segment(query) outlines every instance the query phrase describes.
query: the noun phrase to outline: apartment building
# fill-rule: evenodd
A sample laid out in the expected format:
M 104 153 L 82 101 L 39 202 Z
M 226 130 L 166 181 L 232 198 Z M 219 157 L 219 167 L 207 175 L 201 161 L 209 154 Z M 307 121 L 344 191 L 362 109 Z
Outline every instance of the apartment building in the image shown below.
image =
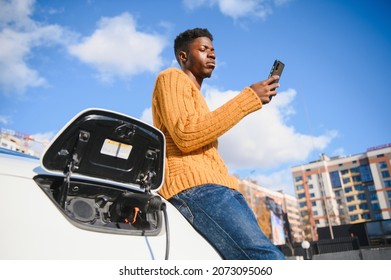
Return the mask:
M 45 148 L 49 141 L 45 139 L 36 139 L 30 135 L 21 133 L 13 130 L 9 129 L 0 128 L 0 148 L 16 151 L 33 156 L 38 157 L 40 156 L 42 152 Z
M 4 134 L 2 130 L 0 132 L 0 147 L 11 150 L 16 151 L 22 152 L 23 153 L 32 155 L 33 152 L 28 148 L 27 141 L 26 141 L 22 138 L 12 135 L 5 133 Z
M 293 243 L 297 243 L 303 241 L 303 232 L 301 228 L 301 220 L 298 208 L 297 199 L 293 196 L 282 192 L 270 190 L 259 185 L 255 182 L 246 180 L 239 180 L 240 189 L 255 214 L 256 217 L 261 228 L 267 237 L 276 245 L 282 245 L 288 242 Z
M 318 240 L 317 227 L 329 227 L 331 236 L 333 236 L 332 227 L 333 226 L 391 219 L 391 143 L 380 146 L 369 148 L 366 152 L 351 156 L 331 158 L 323 154 L 319 160 L 291 168 L 295 191 L 306 239 L 311 240 Z

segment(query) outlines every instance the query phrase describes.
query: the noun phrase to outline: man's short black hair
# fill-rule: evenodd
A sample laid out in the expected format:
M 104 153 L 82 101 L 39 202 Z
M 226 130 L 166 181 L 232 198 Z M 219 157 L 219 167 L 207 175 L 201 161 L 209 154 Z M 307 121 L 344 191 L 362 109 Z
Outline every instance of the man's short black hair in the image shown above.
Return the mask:
M 189 29 L 179 34 L 176 38 L 174 42 L 174 50 L 175 56 L 178 61 L 178 55 L 180 51 L 188 51 L 188 45 L 195 39 L 201 37 L 206 37 L 213 41 L 213 37 L 211 33 L 205 28 L 195 28 L 193 29 Z

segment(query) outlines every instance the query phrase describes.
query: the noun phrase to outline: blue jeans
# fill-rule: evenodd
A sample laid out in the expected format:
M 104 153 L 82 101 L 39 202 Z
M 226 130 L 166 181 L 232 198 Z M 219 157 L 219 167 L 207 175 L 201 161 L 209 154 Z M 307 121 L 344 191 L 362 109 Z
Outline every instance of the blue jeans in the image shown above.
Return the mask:
M 256 220 L 254 213 L 249 207 L 243 196 L 239 192 L 220 185 L 209 184 L 196 187 L 186 190 L 174 196 L 169 200 L 183 215 L 201 235 L 203 235 L 220 254 L 223 259 L 238 260 L 268 260 L 285 259 L 285 257 L 279 249 L 271 243 L 261 230 Z

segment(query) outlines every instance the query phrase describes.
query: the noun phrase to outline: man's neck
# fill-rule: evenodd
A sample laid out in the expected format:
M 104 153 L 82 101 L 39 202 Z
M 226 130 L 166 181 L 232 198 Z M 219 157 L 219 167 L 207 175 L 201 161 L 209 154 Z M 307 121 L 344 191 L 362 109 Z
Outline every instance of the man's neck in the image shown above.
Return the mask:
M 200 90 L 202 85 L 203 79 L 204 78 L 199 78 L 195 77 L 191 71 L 182 69 L 185 74 L 189 76 L 188 77 L 192 80 L 196 87 Z

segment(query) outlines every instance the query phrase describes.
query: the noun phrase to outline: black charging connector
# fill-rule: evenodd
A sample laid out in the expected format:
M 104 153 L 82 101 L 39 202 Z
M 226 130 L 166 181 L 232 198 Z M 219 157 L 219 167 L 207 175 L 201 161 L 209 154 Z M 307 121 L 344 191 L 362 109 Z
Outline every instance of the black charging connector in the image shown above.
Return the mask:
M 147 218 L 147 214 L 154 214 L 162 210 L 165 222 L 166 238 L 166 248 L 165 259 L 167 260 L 169 256 L 170 239 L 169 230 L 169 226 L 167 210 L 167 206 L 163 201 L 160 196 L 144 192 L 144 193 L 125 192 L 119 197 L 114 201 L 110 208 L 110 217 L 112 222 L 119 223 L 126 223 L 132 226 L 141 228 L 146 228 L 150 226 Z
M 115 200 L 110 208 L 110 217 L 113 222 L 123 222 L 131 217 L 133 221 L 134 209 L 138 209 L 139 213 L 142 214 L 154 213 L 161 210 L 162 200 L 159 196 L 154 195 L 145 193 L 141 193 L 125 192 L 119 197 Z

